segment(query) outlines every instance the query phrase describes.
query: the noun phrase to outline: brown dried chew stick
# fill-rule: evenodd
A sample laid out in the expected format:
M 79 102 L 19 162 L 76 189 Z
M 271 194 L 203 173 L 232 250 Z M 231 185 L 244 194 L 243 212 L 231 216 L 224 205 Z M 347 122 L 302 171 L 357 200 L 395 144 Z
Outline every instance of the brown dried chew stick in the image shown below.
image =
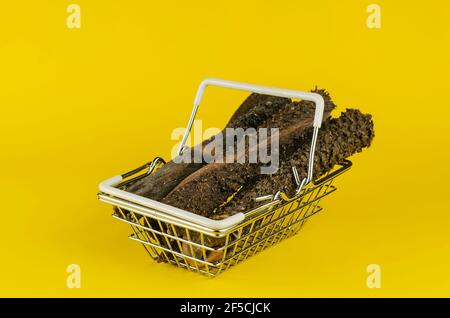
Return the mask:
M 374 125 L 370 114 L 362 114 L 359 110 L 353 109 L 347 109 L 340 117 L 331 119 L 326 122 L 319 131 L 315 152 L 313 176 L 317 178 L 333 168 L 333 166 L 357 152 L 361 152 L 363 148 L 369 147 L 374 136 Z M 254 183 L 248 183 L 235 195 L 231 201 L 218 209 L 216 217 L 221 218 L 257 207 L 261 203 L 255 201 L 255 198 L 261 196 L 269 194 L 275 194 L 279 189 L 285 192 L 289 195 L 294 195 L 296 186 L 291 169 L 292 165 L 297 168 L 300 178 L 306 177 L 308 165 L 310 142 L 303 144 L 289 160 L 281 163 L 279 171 L 273 175 L 259 175 Z
M 167 196 L 163 198 L 162 202 L 205 216 L 211 216 L 214 209 L 224 202 L 241 187 L 258 174 L 261 164 L 251 164 L 246 160 L 247 163 L 242 164 L 236 163 L 212 163 L 205 166 L 190 175 L 171 191 Z M 267 128 L 275 127 L 280 129 L 280 137 L 279 139 L 281 160 L 288 157 L 291 153 L 297 149 L 299 140 L 303 140 L 303 135 L 311 129 L 315 111 L 315 107 L 314 103 L 307 101 L 301 101 L 299 102 L 293 102 L 277 113 L 266 123 Z M 323 118 L 325 121 L 329 116 L 331 111 L 335 106 L 328 94 L 324 91 L 317 91 L 324 96 L 325 102 L 325 112 Z M 249 153 L 257 151 L 258 146 L 249 149 L 244 155 L 248 157 Z M 262 140 L 259 144 L 266 144 L 268 140 Z
M 206 163 L 177 163 L 170 161 L 150 175 L 147 176 L 128 186 L 127 191 L 153 199 L 160 200 L 166 195 L 180 182 L 189 175 L 202 167 Z M 241 127 L 245 129 L 251 127 L 257 127 L 263 123 L 282 107 L 289 103 L 291 99 L 252 93 L 247 98 L 235 112 L 229 121 L 226 128 Z M 193 158 L 195 152 L 201 152 L 204 146 L 214 140 L 214 136 L 201 144 L 194 147 L 191 153 Z
M 373 122 L 370 115 L 362 114 L 359 110 L 351 109 L 347 109 L 339 118 L 327 120 L 319 131 L 319 136 L 317 141 L 314 164 L 314 176 L 318 177 L 333 168 L 334 165 L 340 162 L 344 159 L 370 145 L 374 137 L 374 133 Z M 252 209 L 263 203 L 256 202 L 255 198 L 261 196 L 275 193 L 279 190 L 283 190 L 290 195 L 294 194 L 296 186 L 294 182 L 291 167 L 296 166 L 299 172 L 301 178 L 306 177 L 309 157 L 309 152 L 310 142 L 304 142 L 299 148 L 289 159 L 280 166 L 280 170 L 272 176 L 266 175 L 260 175 L 252 182 L 246 184 L 231 200 L 219 208 L 213 217 L 219 219 L 227 217 L 235 213 Z M 207 254 L 207 261 L 217 261 L 222 259 L 223 255 L 222 251 L 212 251 Z M 220 246 L 225 243 L 223 239 L 216 239 L 215 245 Z M 202 255 L 199 251 L 193 250 L 197 259 L 201 259 Z M 202 263 L 197 263 L 190 261 L 188 264 L 203 267 Z M 183 251 L 188 251 L 188 246 L 183 242 Z M 186 255 L 192 256 L 190 252 Z M 307 138 L 312 136 L 304 136 Z

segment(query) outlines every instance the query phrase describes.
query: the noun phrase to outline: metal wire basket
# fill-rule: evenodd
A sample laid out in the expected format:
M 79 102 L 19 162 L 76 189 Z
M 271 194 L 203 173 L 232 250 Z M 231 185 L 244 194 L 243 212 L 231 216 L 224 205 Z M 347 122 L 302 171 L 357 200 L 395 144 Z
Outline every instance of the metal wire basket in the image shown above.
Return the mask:
M 332 184 L 335 177 L 348 170 L 352 164 L 347 159 L 325 175 L 316 180 L 312 178 L 312 169 L 317 132 L 321 124 L 324 104 L 321 96 L 317 94 L 258 86 L 208 78 L 200 85 L 188 125 L 178 153 L 182 153 L 205 88 L 208 84 L 250 91 L 270 95 L 298 98 L 314 101 L 316 105 L 316 114 L 314 122 L 314 130 L 309 159 L 308 176 L 300 182 L 297 171 L 293 166 L 293 172 L 297 185 L 296 194 L 291 198 L 281 191 L 256 199 L 265 201 L 257 209 L 235 214 L 222 220 L 214 220 L 146 198 L 125 191 L 126 185 L 153 172 L 166 162 L 158 157 L 149 163 L 122 175 L 116 176 L 100 183 L 99 199 L 114 206 L 114 218 L 129 224 L 134 232 L 129 238 L 141 243 L 153 259 L 160 262 L 165 262 L 212 277 L 216 276 L 253 255 L 298 233 L 309 218 L 321 210 L 319 203 L 321 199 L 336 190 Z

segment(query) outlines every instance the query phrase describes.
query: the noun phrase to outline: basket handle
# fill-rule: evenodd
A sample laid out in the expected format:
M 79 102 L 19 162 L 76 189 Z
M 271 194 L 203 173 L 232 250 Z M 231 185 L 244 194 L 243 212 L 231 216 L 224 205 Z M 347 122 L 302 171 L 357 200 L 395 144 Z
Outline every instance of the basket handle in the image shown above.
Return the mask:
M 201 101 L 207 86 L 216 86 L 226 88 L 246 91 L 255 93 L 275 96 L 289 98 L 297 98 L 314 102 L 316 107 L 313 125 L 316 128 L 320 128 L 322 121 L 324 109 L 324 100 L 322 96 L 316 93 L 285 89 L 250 84 L 237 82 L 214 78 L 207 78 L 201 82 L 195 97 L 194 104 L 188 123 L 187 127 L 179 147 L 178 155 L 181 155 L 185 149 L 185 145 L 188 138 Z
M 277 88 L 237 82 L 213 78 L 207 78 L 201 82 L 194 100 L 194 104 L 188 123 L 187 128 L 184 134 L 178 150 L 178 155 L 181 156 L 186 148 L 185 144 L 189 135 L 201 101 L 207 86 L 215 86 L 232 89 L 247 91 L 255 93 L 275 96 L 289 98 L 297 98 L 309 101 L 314 102 L 315 106 L 315 112 L 313 124 L 314 129 L 311 143 L 310 154 L 308 165 L 308 173 L 307 177 L 300 181 L 296 167 L 292 167 L 294 178 L 297 184 L 297 189 L 294 197 L 300 192 L 302 188 L 312 180 L 314 155 L 318 131 L 321 126 L 324 110 L 325 103 L 323 98 L 320 94 L 309 92 Z M 260 200 L 270 199 L 275 200 L 279 197 L 285 200 L 291 200 L 284 192 L 279 191 L 274 195 L 270 195 L 259 198 Z

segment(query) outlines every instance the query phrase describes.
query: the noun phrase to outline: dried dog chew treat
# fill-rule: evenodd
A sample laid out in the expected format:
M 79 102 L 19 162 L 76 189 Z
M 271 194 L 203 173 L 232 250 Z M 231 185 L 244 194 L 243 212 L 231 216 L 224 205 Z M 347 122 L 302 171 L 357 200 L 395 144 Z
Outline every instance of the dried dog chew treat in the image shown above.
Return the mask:
M 360 152 L 364 148 L 370 146 L 374 133 L 373 122 L 370 115 L 366 115 L 355 109 L 347 109 L 339 118 L 327 120 L 320 129 L 316 146 L 313 175 L 317 177 L 329 171 L 336 164 L 355 153 Z M 297 150 L 286 162 L 282 162 L 279 171 L 273 175 L 259 175 L 242 187 L 230 201 L 218 208 L 214 215 L 209 216 L 215 219 L 223 219 L 235 213 L 247 211 L 265 203 L 255 201 L 256 197 L 276 193 L 279 189 L 292 196 L 295 192 L 296 186 L 292 173 L 291 167 L 294 166 L 298 169 L 300 178 L 306 177 L 309 157 L 310 141 L 302 144 Z M 206 255 L 206 262 L 220 261 L 224 255 L 222 251 L 209 251 Z M 183 242 L 183 249 L 189 256 L 193 256 L 197 259 L 202 259 L 201 249 L 190 248 Z M 209 246 L 214 247 L 224 246 L 224 238 L 210 239 Z M 203 263 L 188 261 L 193 266 L 204 267 Z M 312 134 L 304 135 L 305 140 L 310 140 Z M 191 240 L 197 237 L 191 236 Z
M 156 200 L 160 200 L 166 195 L 180 182 L 189 175 L 202 167 L 206 163 L 195 163 L 191 160 L 192 163 L 175 163 L 173 160 L 167 163 L 153 173 L 139 180 L 128 186 L 127 191 Z M 291 99 L 252 93 L 247 98 L 235 112 L 225 128 L 240 127 L 245 129 L 251 127 L 257 127 L 268 120 L 276 112 L 285 105 L 290 103 Z M 203 152 L 204 146 L 214 141 L 214 136 L 201 144 L 185 151 L 190 151 L 192 159 L 196 154 Z M 204 158 L 201 155 L 197 157 Z
M 248 163 L 248 158 L 250 154 L 257 152 L 260 145 L 265 145 L 269 143 L 267 139 L 259 141 L 257 145 L 249 149 L 243 154 L 239 154 L 235 155 L 235 162 L 243 156 L 247 156 L 244 164 L 239 163 L 212 163 L 205 166 L 190 175 L 171 191 L 167 196 L 163 198 L 162 202 L 205 216 L 211 216 L 212 211 L 221 204 L 225 202 L 231 195 L 237 191 L 249 181 L 260 173 L 261 163 Z M 268 128 L 275 127 L 280 128 L 279 140 L 280 161 L 287 157 L 298 148 L 298 141 L 303 139 L 304 134 L 311 129 L 314 117 L 315 107 L 313 103 L 308 101 L 292 102 L 287 105 L 278 113 L 274 114 L 266 124 Z M 325 101 L 325 112 L 323 118 L 325 121 L 329 116 L 331 111 L 335 106 L 325 91 L 319 91 L 323 94 Z
M 313 177 L 317 178 L 332 169 L 337 164 L 354 153 L 361 152 L 363 148 L 369 147 L 374 136 L 374 125 L 370 114 L 362 114 L 359 110 L 353 109 L 347 109 L 340 117 L 331 119 L 326 122 L 319 131 L 315 152 L 314 163 Z M 280 163 L 280 168 L 276 174 L 272 175 L 259 175 L 254 182 L 246 184 L 233 198 L 233 199 L 218 209 L 216 218 L 221 218 L 257 207 L 262 202 L 256 202 L 254 198 L 270 194 L 275 194 L 279 189 L 291 196 L 295 193 L 296 185 L 293 176 L 291 167 L 295 166 L 299 173 L 301 179 L 307 176 L 310 142 L 301 145 L 294 155 L 286 161 Z

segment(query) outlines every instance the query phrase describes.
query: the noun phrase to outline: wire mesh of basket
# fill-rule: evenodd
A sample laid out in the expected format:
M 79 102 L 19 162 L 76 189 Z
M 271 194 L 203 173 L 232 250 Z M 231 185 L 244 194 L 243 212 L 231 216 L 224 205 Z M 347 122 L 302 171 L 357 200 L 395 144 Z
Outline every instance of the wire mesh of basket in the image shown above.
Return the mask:
M 165 163 L 163 159 L 158 157 L 144 165 L 124 174 L 113 177 L 100 183 L 99 199 L 114 206 L 113 217 L 130 225 L 133 231 L 130 239 L 141 243 L 153 259 L 213 277 L 227 270 L 237 264 L 277 243 L 298 233 L 309 218 L 321 210 L 319 203 L 321 199 L 337 189 L 332 185 L 335 178 L 351 167 L 351 162 L 346 160 L 318 179 L 313 179 L 313 167 L 315 147 L 319 128 L 322 122 L 324 103 L 322 96 L 317 94 L 248 84 L 215 79 L 206 79 L 201 83 L 194 102 L 194 106 L 184 135 L 177 154 L 182 154 L 206 86 L 212 85 L 270 95 L 304 99 L 314 102 L 316 107 L 313 125 L 313 131 L 309 155 L 307 176 L 301 180 L 295 167 L 292 167 L 293 176 L 297 186 L 295 194 L 291 197 L 281 191 L 254 199 L 262 202 L 258 207 L 249 211 L 239 212 L 220 220 L 211 219 L 144 197 L 125 191 L 127 185 L 154 172 Z
M 180 220 L 164 218 L 149 211 L 138 205 L 128 202 L 100 193 L 99 198 L 103 201 L 114 205 L 113 217 L 130 225 L 133 232 L 129 238 L 142 244 L 145 249 L 154 260 L 167 263 L 212 277 L 216 276 L 252 256 L 298 233 L 309 218 L 323 209 L 318 205 L 322 198 L 335 191 L 336 187 L 332 183 L 336 177 L 350 168 L 351 162 L 347 160 L 326 175 L 302 189 L 301 193 L 294 199 L 287 202 L 281 199 L 271 202 L 251 211 L 245 212 L 245 221 L 226 229 L 220 230 L 213 230 Z M 127 182 L 123 182 L 116 187 L 124 187 Z

